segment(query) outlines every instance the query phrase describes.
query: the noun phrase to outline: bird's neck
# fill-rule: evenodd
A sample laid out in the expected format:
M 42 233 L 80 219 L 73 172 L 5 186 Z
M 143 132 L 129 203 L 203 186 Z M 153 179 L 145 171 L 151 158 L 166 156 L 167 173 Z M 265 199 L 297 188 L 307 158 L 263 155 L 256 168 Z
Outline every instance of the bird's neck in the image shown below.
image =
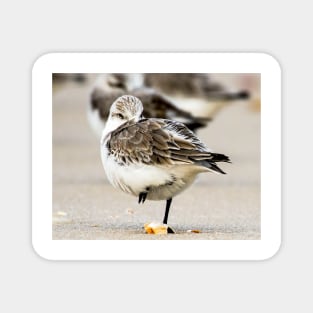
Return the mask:
M 119 121 L 114 121 L 109 119 L 107 122 L 105 127 L 102 132 L 101 143 L 102 145 L 109 137 L 109 135 L 121 125 L 124 123 Z

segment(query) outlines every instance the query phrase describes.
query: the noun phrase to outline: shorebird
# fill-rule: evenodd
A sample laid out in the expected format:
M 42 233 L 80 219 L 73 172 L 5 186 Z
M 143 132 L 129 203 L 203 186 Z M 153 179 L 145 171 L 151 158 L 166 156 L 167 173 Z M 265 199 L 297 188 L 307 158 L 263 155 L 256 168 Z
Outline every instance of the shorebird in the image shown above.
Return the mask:
M 151 88 L 144 85 L 144 74 L 102 74 L 97 78 L 90 95 L 90 101 L 88 107 L 88 117 L 90 124 L 95 132 L 100 137 L 107 121 L 112 103 L 119 97 L 126 94 L 135 96 L 140 99 L 143 104 L 144 109 L 143 113 L 145 117 L 150 118 L 152 117 L 157 118 L 172 119 L 184 123 L 187 127 L 195 132 L 198 128 L 205 127 L 211 119 L 204 117 L 194 117 L 188 112 L 177 107 L 174 103 L 161 93 Z
M 143 118 L 143 103 L 135 96 L 125 95 L 115 100 L 110 109 L 109 117 L 102 135 L 100 148 L 103 166 L 109 181 L 113 186 L 138 198 L 139 203 L 144 203 L 146 199 L 151 200 L 166 200 L 166 205 L 163 224 L 167 224 L 172 198 L 179 194 L 192 184 L 198 174 L 206 172 L 212 172 L 220 174 L 226 173 L 217 166 L 216 162 L 230 162 L 230 158 L 223 154 L 211 152 L 199 138 L 182 123 L 172 120 L 153 118 Z
M 148 73 L 144 75 L 144 85 L 153 88 L 163 94 L 179 108 L 188 112 L 194 117 L 207 118 L 213 119 L 220 110 L 226 105 L 238 100 L 245 100 L 250 97 L 249 92 L 245 90 L 235 91 L 231 91 L 218 82 L 212 80 L 209 74 L 201 73 L 171 73 L 167 74 L 159 73 Z

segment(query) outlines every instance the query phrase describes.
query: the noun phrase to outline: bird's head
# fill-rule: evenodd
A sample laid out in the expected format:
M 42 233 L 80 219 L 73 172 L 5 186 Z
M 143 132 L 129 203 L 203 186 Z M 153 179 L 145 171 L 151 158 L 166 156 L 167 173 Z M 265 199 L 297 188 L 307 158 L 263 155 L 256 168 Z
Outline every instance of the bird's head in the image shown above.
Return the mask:
M 143 110 L 143 106 L 141 101 L 136 97 L 128 95 L 124 95 L 115 100 L 110 109 L 110 112 L 108 121 L 109 123 L 113 123 L 118 126 L 128 121 L 133 120 L 136 122 L 141 118 Z

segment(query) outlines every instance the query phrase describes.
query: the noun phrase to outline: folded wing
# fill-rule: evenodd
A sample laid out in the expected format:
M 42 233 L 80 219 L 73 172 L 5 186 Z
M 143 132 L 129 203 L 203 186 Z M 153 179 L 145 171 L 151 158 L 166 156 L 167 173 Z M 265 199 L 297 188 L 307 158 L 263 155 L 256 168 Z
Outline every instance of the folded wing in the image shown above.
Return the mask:
M 215 172 L 224 173 L 216 164 L 216 162 L 230 162 L 229 158 L 225 155 L 211 152 L 184 124 L 170 120 L 160 119 L 143 119 L 138 122 L 130 121 L 122 125 L 117 129 L 111 133 L 111 136 L 107 143 L 109 152 L 121 164 L 130 164 L 139 163 L 164 166 L 170 166 L 180 164 L 193 164 L 205 167 Z

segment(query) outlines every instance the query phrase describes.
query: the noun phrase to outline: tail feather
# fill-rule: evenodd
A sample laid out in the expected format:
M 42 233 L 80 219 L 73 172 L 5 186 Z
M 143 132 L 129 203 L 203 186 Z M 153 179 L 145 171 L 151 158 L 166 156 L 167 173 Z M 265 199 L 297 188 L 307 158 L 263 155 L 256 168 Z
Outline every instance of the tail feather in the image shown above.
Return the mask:
M 224 162 L 231 163 L 231 161 L 228 156 L 227 156 L 223 154 L 215 153 L 211 153 L 212 157 L 211 161 L 216 162 Z
M 216 172 L 222 174 L 226 174 L 223 170 L 218 167 L 215 163 L 211 163 L 207 162 L 207 166 L 206 167 L 214 172 Z
M 210 118 L 200 119 L 202 118 L 195 118 L 189 122 L 184 123 L 191 131 L 196 132 L 197 129 L 200 128 L 206 127 L 209 122 L 211 122 L 212 119 Z
M 224 162 L 231 163 L 229 157 L 223 154 L 215 153 L 211 153 L 211 157 L 205 160 L 198 161 L 198 164 L 200 164 L 205 167 L 214 172 L 222 174 L 226 174 L 223 170 L 218 167 L 215 162 Z

